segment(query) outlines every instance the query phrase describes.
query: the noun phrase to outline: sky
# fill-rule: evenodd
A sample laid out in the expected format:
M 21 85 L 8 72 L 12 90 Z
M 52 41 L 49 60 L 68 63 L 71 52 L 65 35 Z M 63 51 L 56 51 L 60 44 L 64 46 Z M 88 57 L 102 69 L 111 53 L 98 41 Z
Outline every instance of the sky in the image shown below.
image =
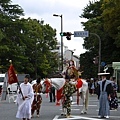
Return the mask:
M 44 20 L 44 24 L 48 24 L 53 28 L 57 30 L 57 36 L 56 36 L 59 42 L 61 41 L 60 33 L 61 31 L 61 19 L 62 18 L 53 16 L 53 14 L 62 15 L 63 17 L 63 32 L 69 32 L 74 33 L 74 31 L 83 31 L 83 27 L 81 24 L 81 22 L 84 22 L 88 20 L 79 17 L 83 12 L 84 7 L 90 2 L 88 1 L 98 1 L 96 0 L 11 0 L 12 2 L 12 4 L 17 4 L 22 7 L 23 11 L 24 9 L 25 18 L 31 17 L 30 18 L 41 20 Z M 86 51 L 82 46 L 84 42 L 83 38 L 79 37 L 75 37 L 73 36 L 72 35 L 71 40 L 67 40 L 66 37 L 63 37 L 63 42 L 64 46 L 67 46 L 69 50 L 70 50 L 74 51 L 74 55 L 78 55 L 78 56 Z

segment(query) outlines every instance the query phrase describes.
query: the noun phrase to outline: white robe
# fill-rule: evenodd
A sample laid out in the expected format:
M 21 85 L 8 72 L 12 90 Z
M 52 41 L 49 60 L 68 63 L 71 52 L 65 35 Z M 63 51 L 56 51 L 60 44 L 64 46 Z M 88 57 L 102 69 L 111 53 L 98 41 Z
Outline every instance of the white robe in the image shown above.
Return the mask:
M 16 103 L 18 106 L 18 110 L 16 116 L 16 118 L 23 119 L 21 118 L 26 118 L 30 119 L 31 117 L 31 105 L 33 101 L 34 97 L 33 89 L 30 83 L 25 84 L 23 83 L 20 85 L 21 89 L 21 90 L 23 94 L 23 96 L 27 96 L 29 97 L 24 100 L 22 99 L 22 95 L 18 93 L 17 100 L 16 98 Z

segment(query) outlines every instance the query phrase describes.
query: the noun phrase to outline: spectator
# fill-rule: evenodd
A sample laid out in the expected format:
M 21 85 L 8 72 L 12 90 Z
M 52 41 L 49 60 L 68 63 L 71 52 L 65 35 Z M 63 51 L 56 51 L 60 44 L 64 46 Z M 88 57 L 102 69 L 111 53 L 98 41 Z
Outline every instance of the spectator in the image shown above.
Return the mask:
M 118 108 L 118 104 L 117 93 L 118 86 L 116 82 L 116 77 L 111 77 L 110 79 L 112 82 L 113 92 L 111 94 L 110 105 L 110 109 L 113 110 Z
M 93 95 L 95 90 L 95 85 L 94 78 L 91 78 L 90 81 L 90 91 L 91 95 Z
M 55 88 L 56 87 L 52 86 L 51 85 L 49 93 L 50 101 L 51 102 L 55 102 Z

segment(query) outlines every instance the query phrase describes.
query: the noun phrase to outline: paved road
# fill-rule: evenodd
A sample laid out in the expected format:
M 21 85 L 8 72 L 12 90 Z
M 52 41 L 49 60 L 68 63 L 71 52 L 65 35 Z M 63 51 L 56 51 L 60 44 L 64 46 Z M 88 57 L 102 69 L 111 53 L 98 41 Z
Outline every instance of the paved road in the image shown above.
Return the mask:
M 49 103 L 49 99 L 46 95 L 42 95 L 43 99 L 43 102 L 41 108 L 40 114 L 40 118 L 38 118 L 37 119 L 36 114 L 32 120 L 102 120 L 104 119 L 99 119 L 97 118 L 98 108 L 98 101 L 96 96 L 95 95 L 91 96 L 90 95 L 89 101 L 89 105 L 88 114 L 82 115 L 81 116 L 80 111 L 82 108 L 81 102 L 80 105 L 77 105 L 76 102 L 76 97 L 75 95 L 73 99 L 72 110 L 72 118 L 67 119 L 63 117 L 60 116 L 61 110 L 61 106 L 56 106 L 55 103 Z M 17 109 L 17 105 L 15 104 L 14 103 L 12 99 L 10 103 L 8 103 L 8 97 L 6 101 L 1 101 L 0 104 L 0 120 L 18 120 L 15 117 Z M 111 115 L 109 119 L 110 120 L 119 120 L 120 118 L 120 105 L 117 111 L 111 111 Z

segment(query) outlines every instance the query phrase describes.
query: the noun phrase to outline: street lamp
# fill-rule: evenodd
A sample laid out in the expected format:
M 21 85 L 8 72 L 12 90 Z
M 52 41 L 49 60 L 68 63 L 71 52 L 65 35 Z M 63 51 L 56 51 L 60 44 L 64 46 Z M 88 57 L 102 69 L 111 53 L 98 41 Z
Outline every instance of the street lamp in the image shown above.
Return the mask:
M 70 50 L 71 52 L 71 60 L 73 60 L 73 56 L 74 52 L 76 49 L 72 50 Z
M 61 65 L 62 63 L 61 71 L 63 71 L 63 36 L 61 36 Z M 61 33 L 63 33 L 63 19 L 62 15 L 53 14 L 53 16 L 58 17 L 62 18 L 61 19 Z

